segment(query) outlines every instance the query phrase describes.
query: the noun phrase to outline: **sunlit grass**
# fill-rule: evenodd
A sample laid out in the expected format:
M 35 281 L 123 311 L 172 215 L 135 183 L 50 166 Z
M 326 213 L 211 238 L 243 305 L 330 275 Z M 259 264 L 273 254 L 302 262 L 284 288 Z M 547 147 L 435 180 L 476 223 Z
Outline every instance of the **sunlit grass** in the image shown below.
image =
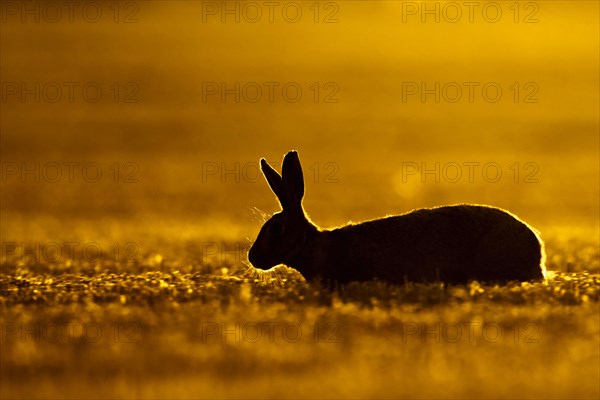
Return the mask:
M 393 285 L 383 282 L 309 284 L 294 270 L 280 265 L 268 271 L 255 271 L 247 263 L 210 260 L 189 265 L 185 251 L 175 257 L 156 254 L 174 254 L 168 247 L 142 255 L 138 263 L 124 266 L 104 259 L 98 266 L 76 263 L 55 267 L 43 262 L 3 261 L 0 285 L 0 304 L 3 335 L 1 359 L 3 397 L 158 397 L 199 398 L 230 397 L 509 397 L 597 397 L 598 362 L 600 279 L 597 254 L 585 240 L 550 241 L 550 273 L 546 282 L 530 283 L 513 282 L 503 286 L 477 283 L 449 286 L 442 283 Z M 56 339 L 56 327 L 62 327 L 61 336 Z M 576 264 L 565 267 L 565 259 Z M 194 247 L 184 246 L 193 255 Z

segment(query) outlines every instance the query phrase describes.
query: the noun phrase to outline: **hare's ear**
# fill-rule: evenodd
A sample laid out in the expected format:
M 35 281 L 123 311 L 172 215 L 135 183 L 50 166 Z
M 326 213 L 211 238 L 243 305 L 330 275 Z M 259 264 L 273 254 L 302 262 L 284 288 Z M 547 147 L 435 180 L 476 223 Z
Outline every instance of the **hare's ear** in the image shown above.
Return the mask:
M 283 209 L 287 204 L 287 194 L 285 190 L 282 178 L 277 171 L 272 168 L 263 157 L 260 162 L 262 172 L 266 179 L 270 187 L 279 200 L 279 201 Z
M 301 205 L 302 200 L 304 193 L 304 186 L 303 173 L 297 151 L 290 151 L 284 157 L 282 169 L 282 175 L 283 185 L 291 206 L 296 207 Z

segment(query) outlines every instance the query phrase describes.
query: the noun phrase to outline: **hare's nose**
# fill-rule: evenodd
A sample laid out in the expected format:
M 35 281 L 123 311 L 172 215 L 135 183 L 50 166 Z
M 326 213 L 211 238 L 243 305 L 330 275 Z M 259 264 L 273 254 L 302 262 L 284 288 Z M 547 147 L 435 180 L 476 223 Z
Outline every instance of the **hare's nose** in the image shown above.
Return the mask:
M 248 252 L 248 259 L 251 264 L 255 267 L 259 267 L 259 260 L 257 256 L 257 252 L 255 248 L 256 247 L 251 247 Z
M 271 267 L 265 259 L 259 252 L 256 248 L 252 247 L 248 252 L 248 260 L 255 268 L 264 269 L 268 269 Z

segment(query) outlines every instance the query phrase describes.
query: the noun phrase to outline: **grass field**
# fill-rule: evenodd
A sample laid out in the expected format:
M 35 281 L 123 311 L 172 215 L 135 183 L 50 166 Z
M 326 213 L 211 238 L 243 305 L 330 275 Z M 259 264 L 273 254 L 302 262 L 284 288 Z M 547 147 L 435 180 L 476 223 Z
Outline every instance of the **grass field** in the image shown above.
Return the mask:
M 498 2 L 503 15 L 496 23 L 478 6 L 472 22 L 465 7 L 457 23 L 420 15 L 420 2 L 377 1 L 301 2 L 302 20 L 292 23 L 277 10 L 272 22 L 265 16 L 256 23 L 220 14 L 223 2 L 147 1 L 141 2 L 101 2 L 102 12 L 94 23 L 78 4 L 70 22 L 66 8 L 59 22 L 44 2 L 2 2 L 1 51 L 0 176 L 0 321 L 1 325 L 0 392 L 1 399 L 128 398 L 600 398 L 600 196 L 599 5 L 593 1 Z M 256 166 L 261 156 L 276 164 L 289 149 L 298 149 L 306 177 L 305 208 L 318 225 L 331 226 L 405 212 L 415 208 L 457 203 L 487 204 L 507 209 L 538 229 L 547 246 L 547 282 L 449 286 L 442 283 L 391 285 L 381 282 L 308 284 L 296 271 L 282 266 L 265 274 L 247 267 L 245 253 L 259 231 L 264 216 L 279 208 Z M 265 94 L 254 103 L 251 90 L 277 83 L 274 101 Z M 302 99 L 291 102 L 279 89 L 290 83 L 302 89 Z M 484 85 L 502 89 L 502 98 L 490 102 Z M 444 13 L 457 2 L 426 2 Z M 407 94 L 422 85 L 436 95 Z M 229 1 L 226 6 L 244 11 L 243 3 Z M 473 83 L 477 89 L 471 102 L 466 89 Z M 464 96 L 454 102 L 457 84 Z
M 163 238 L 148 234 L 141 243 L 158 243 L 136 253 L 131 259 L 115 261 L 112 252 L 87 262 L 76 250 L 72 259 L 41 250 L 3 259 L 0 292 L 2 312 L 2 398 L 191 398 L 321 397 L 433 398 L 593 398 L 598 396 L 600 322 L 599 318 L 600 282 L 597 242 L 576 237 L 547 238 L 549 278 L 545 283 L 513 283 L 505 286 L 422 284 L 394 286 L 377 281 L 329 288 L 307 284 L 295 271 L 280 266 L 276 272 L 258 275 L 247 268 L 236 251 L 236 242 L 207 243 L 182 233 Z

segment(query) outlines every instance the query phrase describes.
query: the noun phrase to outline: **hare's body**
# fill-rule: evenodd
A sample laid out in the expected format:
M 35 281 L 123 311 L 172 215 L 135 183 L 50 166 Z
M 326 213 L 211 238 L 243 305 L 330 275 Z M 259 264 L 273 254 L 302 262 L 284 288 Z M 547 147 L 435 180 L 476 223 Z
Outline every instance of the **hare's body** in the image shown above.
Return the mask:
M 308 238 L 301 254 L 285 262 L 302 272 L 308 279 L 318 277 L 340 282 L 361 281 L 377 278 L 388 282 L 425 281 L 466 282 L 470 280 L 490 281 L 497 280 L 523 280 L 542 279 L 542 246 L 536 234 L 525 224 L 508 213 L 496 208 L 471 205 L 457 205 L 426 209 L 421 209 L 402 215 L 375 220 L 331 230 L 315 230 Z
M 248 254 L 250 262 L 256 267 L 266 269 L 282 263 L 295 268 L 308 279 L 321 278 L 342 283 L 375 279 L 398 283 L 406 281 L 442 281 L 459 283 L 471 280 L 490 281 L 529 280 L 544 278 L 545 272 L 543 243 L 529 226 L 511 214 L 498 208 L 475 205 L 459 205 L 417 210 L 403 215 L 393 216 L 330 230 L 321 230 L 308 219 L 302 207 L 304 188 L 301 166 L 296 152 L 289 152 L 284 159 L 282 177 L 262 159 L 261 168 L 267 180 L 283 207 L 283 211 L 275 214 L 264 225 Z

